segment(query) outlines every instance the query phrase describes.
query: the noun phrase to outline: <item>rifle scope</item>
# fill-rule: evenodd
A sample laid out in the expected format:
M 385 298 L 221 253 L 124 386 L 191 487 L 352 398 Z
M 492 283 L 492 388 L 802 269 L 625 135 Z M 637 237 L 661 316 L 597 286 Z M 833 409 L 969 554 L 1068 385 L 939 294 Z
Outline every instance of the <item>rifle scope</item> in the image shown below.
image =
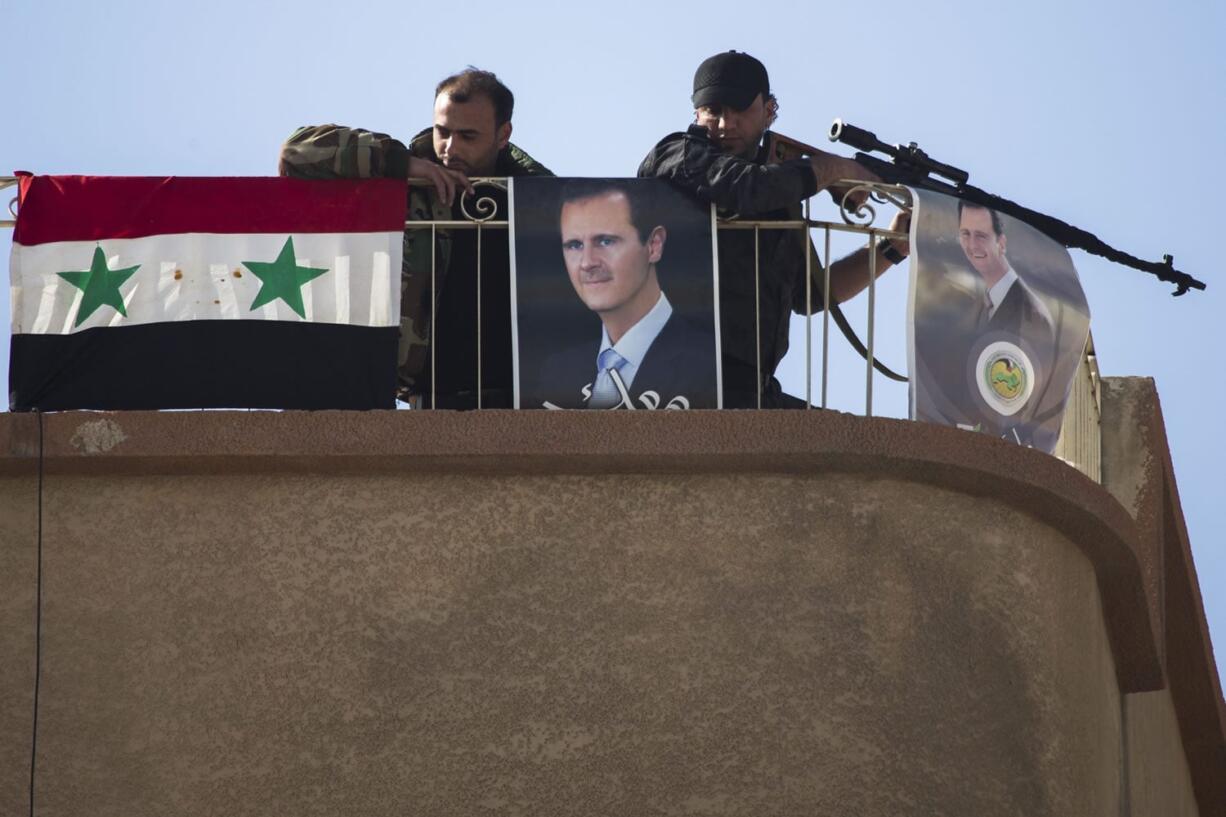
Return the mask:
M 933 174 L 946 178 L 959 187 L 965 185 L 970 177 L 968 172 L 933 159 L 929 156 L 913 142 L 906 146 L 886 144 L 871 132 L 844 122 L 839 118 L 835 118 L 830 128 L 829 139 L 833 142 L 841 142 L 865 153 L 878 152 L 890 156 L 902 168 L 918 171 L 926 175 Z

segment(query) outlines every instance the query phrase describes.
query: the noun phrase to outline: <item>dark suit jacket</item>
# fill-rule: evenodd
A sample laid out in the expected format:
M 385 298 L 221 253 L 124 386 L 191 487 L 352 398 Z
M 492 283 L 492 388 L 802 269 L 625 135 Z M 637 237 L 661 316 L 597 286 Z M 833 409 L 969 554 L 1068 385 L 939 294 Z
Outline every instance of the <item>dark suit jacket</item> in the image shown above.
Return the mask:
M 990 319 L 986 321 L 986 330 L 994 331 L 998 330 L 1009 332 L 1029 341 L 1044 359 L 1042 364 L 1047 366 L 1054 335 L 1054 330 L 1047 316 L 1034 295 L 1019 278 L 1010 288 L 1002 302 Z
M 961 327 L 951 327 L 949 335 L 943 338 L 932 336 L 925 338 L 916 356 L 917 377 L 924 382 L 922 400 L 917 401 L 918 419 L 978 426 L 986 433 L 1046 449 L 1054 442 L 1052 429 L 1041 426 L 1036 419 L 1036 412 L 1054 367 L 1056 351 L 1053 326 L 1033 292 L 1018 278 L 990 319 L 980 294 L 978 301 L 981 313 Z M 979 393 L 978 381 L 981 374 L 974 369 L 980 354 L 989 343 L 1002 340 L 1018 344 L 1027 352 L 1036 371 L 1035 390 L 1029 403 L 1014 415 L 1004 416 L 991 409 Z
M 645 392 L 654 392 L 658 399 L 658 408 L 664 408 L 676 397 L 685 396 L 691 408 L 717 408 L 716 349 L 713 331 L 704 332 L 673 313 L 650 346 L 628 391 L 637 410 L 650 407 L 640 399 Z M 548 356 L 535 377 L 527 378 L 520 405 L 529 408 L 540 407 L 545 400 L 560 408 L 585 408 L 587 400 L 583 394 L 584 386 L 590 388 L 595 378 L 599 341 L 599 336 L 590 342 L 577 345 Z
M 1010 288 L 994 314 L 982 324 L 980 339 L 972 344 L 971 355 L 977 358 L 985 341 L 1005 340 L 1019 344 L 1029 354 L 1034 371 L 1030 373 L 1035 380 L 1035 387 L 1031 399 L 1018 413 L 1007 417 L 998 414 L 985 406 L 980 397 L 972 391 L 986 428 L 993 433 L 1014 442 L 1046 448 L 1053 444 L 1059 428 L 1043 430 L 1036 416 L 1040 401 L 1046 393 L 1047 381 L 1053 374 L 1056 353 L 1054 328 L 1050 318 L 1033 293 L 1020 278 Z

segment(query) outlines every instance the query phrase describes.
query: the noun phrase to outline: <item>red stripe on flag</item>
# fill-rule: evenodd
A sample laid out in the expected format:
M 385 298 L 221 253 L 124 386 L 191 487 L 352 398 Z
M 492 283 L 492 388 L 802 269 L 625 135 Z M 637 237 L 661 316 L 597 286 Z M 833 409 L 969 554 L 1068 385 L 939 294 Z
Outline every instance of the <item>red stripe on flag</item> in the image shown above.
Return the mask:
M 51 242 L 129 238 L 178 233 L 303 233 L 400 232 L 403 228 L 406 210 L 406 181 L 387 179 L 316 181 L 274 177 L 145 177 L 31 176 L 22 178 L 14 242 L 27 246 Z

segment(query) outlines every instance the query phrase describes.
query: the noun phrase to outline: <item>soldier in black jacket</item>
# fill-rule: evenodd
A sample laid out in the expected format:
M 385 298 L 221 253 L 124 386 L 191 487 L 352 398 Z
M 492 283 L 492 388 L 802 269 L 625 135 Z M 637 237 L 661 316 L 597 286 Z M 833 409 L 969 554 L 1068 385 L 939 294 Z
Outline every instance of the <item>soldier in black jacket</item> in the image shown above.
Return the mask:
M 731 51 L 706 59 L 695 73 L 692 98 L 696 122 L 685 131 L 668 135 L 652 149 L 639 168 L 638 176 L 664 178 L 701 199 L 715 203 L 723 215 L 735 214 L 746 219 L 788 220 L 802 217 L 802 201 L 825 189 L 839 201 L 846 190 L 839 180 L 879 181 L 875 175 L 852 160 L 821 152 L 812 157 L 767 165 L 762 139 L 776 116 L 777 106 L 764 65 L 748 54 Z M 756 277 L 752 230 L 722 230 L 718 238 L 724 407 L 763 408 L 803 407 L 804 403 L 783 393 L 773 373 L 788 349 L 789 314 L 821 309 L 824 270 L 809 241 L 797 230 L 761 230 Z M 867 287 L 870 267 L 867 247 L 831 265 L 831 297 L 837 304 Z M 878 274 L 907 255 L 906 242 L 881 242 L 876 248 Z M 804 252 L 813 252 L 811 306 L 806 299 Z M 889 228 L 906 231 L 909 217 L 900 213 Z

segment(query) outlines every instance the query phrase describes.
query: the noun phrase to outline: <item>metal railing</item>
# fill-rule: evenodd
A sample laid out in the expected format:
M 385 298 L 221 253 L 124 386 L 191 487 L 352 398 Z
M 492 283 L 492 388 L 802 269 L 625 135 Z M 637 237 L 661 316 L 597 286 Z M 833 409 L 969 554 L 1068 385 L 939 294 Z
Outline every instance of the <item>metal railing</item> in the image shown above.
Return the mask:
M 431 262 L 429 342 L 430 358 L 430 408 L 435 408 L 437 403 L 436 384 L 437 380 L 436 339 L 438 294 L 437 281 L 437 238 L 439 229 L 476 230 L 476 317 L 475 324 L 477 356 L 477 408 L 482 409 L 483 388 L 482 355 L 482 307 L 483 231 L 488 229 L 507 230 L 511 224 L 509 218 L 498 218 L 498 201 L 490 196 L 472 196 L 472 213 L 469 208 L 468 197 L 460 198 L 460 208 L 465 220 L 409 220 L 405 222 L 405 229 L 430 230 Z M 469 180 L 475 188 L 494 188 L 505 193 L 508 189 L 505 177 L 474 177 Z M 425 179 L 409 178 L 410 185 L 430 186 L 430 182 Z M 415 407 L 420 408 L 425 395 L 417 395 L 418 403 Z
M 814 310 L 812 292 L 813 276 L 812 229 L 823 233 L 822 305 L 831 304 L 831 232 L 865 235 L 869 268 L 867 296 L 865 415 L 872 416 L 874 365 L 876 282 L 879 272 L 875 249 L 878 239 L 907 239 L 909 234 L 872 226 L 877 214 L 874 205 L 891 205 L 910 212 L 912 206 L 910 190 L 901 186 L 848 181 L 836 184 L 849 185 L 842 199 L 840 210 L 843 223 L 815 220 L 810 217 L 811 200 L 804 201 L 804 219 L 791 221 L 749 220 L 735 216 L 717 221 L 718 230 L 754 230 L 755 315 L 757 354 L 758 407 L 761 408 L 762 387 L 760 295 L 761 291 L 760 234 L 762 230 L 800 230 L 803 234 L 802 248 L 805 253 L 806 321 L 806 379 L 805 408 L 812 408 L 812 317 Z M 828 409 L 830 308 L 822 308 L 822 327 L 821 408 Z M 852 204 L 858 195 L 867 196 L 863 204 Z
M 874 366 L 876 279 L 879 273 L 876 252 L 872 251 L 878 239 L 889 238 L 906 240 L 909 234 L 873 226 L 877 214 L 875 205 L 889 205 L 910 211 L 910 191 L 903 186 L 846 181 L 841 211 L 842 223 L 810 219 L 810 201 L 804 203 L 803 218 L 794 220 L 751 220 L 734 216 L 717 220 L 717 230 L 752 230 L 754 234 L 755 313 L 758 405 L 761 409 L 763 390 L 761 336 L 761 303 L 760 237 L 763 230 L 796 230 L 804 233 L 806 306 L 805 408 L 829 408 L 829 354 L 830 310 L 822 309 L 822 363 L 820 381 L 820 403 L 814 404 L 812 390 L 812 365 L 813 343 L 811 317 L 814 313 L 812 253 L 810 247 L 813 229 L 823 233 L 822 304 L 830 303 L 831 233 L 835 232 L 864 235 L 869 262 L 866 346 L 865 415 L 872 417 Z M 470 209 L 467 199 L 461 201 L 462 220 L 409 220 L 404 223 L 408 230 L 431 230 L 430 395 L 419 395 L 418 407 L 437 407 L 438 396 L 434 387 L 437 368 L 435 333 L 437 322 L 437 230 L 442 229 L 476 230 L 477 236 L 476 348 L 482 349 L 481 324 L 482 232 L 489 229 L 508 229 L 509 219 L 499 217 L 497 201 L 488 195 L 476 195 Z M 492 188 L 507 191 L 506 179 L 499 177 L 476 177 L 471 180 L 475 188 Z M 480 350 L 477 356 L 477 409 L 482 408 L 483 381 Z M 409 179 L 410 184 L 429 185 L 427 179 Z M 865 197 L 863 204 L 851 204 L 861 196 Z
M 1101 381 L 1092 334 L 1088 337 L 1086 348 L 1076 373 L 1064 412 L 1060 434 L 1053 454 L 1074 467 L 1095 481 L 1101 483 Z
M 879 238 L 906 239 L 908 234 L 872 226 L 877 214 L 875 205 L 890 205 L 910 210 L 910 192 L 903 186 L 847 182 L 841 210 L 842 223 L 810 219 L 810 201 L 805 201 L 803 219 L 779 221 L 741 219 L 735 216 L 717 220 L 717 230 L 752 230 L 754 235 L 755 281 L 755 307 L 758 408 L 762 400 L 761 303 L 760 237 L 763 230 L 800 230 L 806 237 L 802 245 L 808 250 L 814 229 L 823 233 L 822 304 L 830 303 L 831 232 L 864 235 L 869 261 L 864 414 L 872 416 L 873 398 L 877 254 L 871 251 Z M 507 229 L 511 221 L 499 211 L 499 203 L 491 194 L 482 195 L 480 190 L 508 191 L 505 177 L 473 177 L 471 181 L 478 194 L 460 199 L 461 220 L 407 220 L 404 227 L 409 230 L 429 230 L 431 243 L 430 356 L 430 395 L 418 395 L 417 407 L 437 407 L 438 397 L 435 387 L 437 367 L 436 338 L 438 294 L 436 249 L 439 230 L 476 230 L 476 349 L 483 349 L 482 320 L 483 231 Z M 820 402 L 814 404 L 812 384 L 813 355 L 812 316 L 814 312 L 812 252 L 805 252 L 806 315 L 805 407 L 829 408 L 829 358 L 830 310 L 822 309 L 822 362 L 820 380 Z M 482 408 L 484 385 L 481 351 L 477 355 L 477 408 Z M 16 184 L 17 178 L 0 176 L 0 190 Z M 409 179 L 410 184 L 429 186 L 427 179 Z M 858 207 L 850 204 L 859 196 L 868 197 Z M 16 220 L 4 220 L 0 227 L 13 227 Z M 15 219 L 14 197 L 7 207 Z
M 821 340 L 820 398 L 815 404 L 813 390 L 813 232 L 818 230 L 823 260 L 820 279 L 822 305 L 831 303 L 831 236 L 837 233 L 863 236 L 868 258 L 864 415 L 873 415 L 877 254 L 873 251 L 879 239 L 908 239 L 908 234 L 874 226 L 879 206 L 890 206 L 909 211 L 912 206 L 910 190 L 902 186 L 846 181 L 840 222 L 811 219 L 810 201 L 805 201 L 801 219 L 777 221 L 731 217 L 716 220 L 717 231 L 753 230 L 755 267 L 755 306 L 758 406 L 762 403 L 761 295 L 760 242 L 762 231 L 795 230 L 802 232 L 805 255 L 805 408 L 829 408 L 830 334 L 830 309 L 822 309 Z M 461 200 L 459 220 L 406 220 L 405 230 L 429 230 L 431 242 L 429 355 L 430 395 L 418 395 L 414 408 L 436 407 L 436 333 L 438 313 L 437 244 L 440 230 L 476 230 L 476 278 L 477 408 L 482 408 L 483 376 L 481 354 L 483 346 L 481 311 L 484 231 L 509 229 L 511 220 L 499 212 L 499 203 L 490 190 L 507 191 L 506 178 L 476 177 L 471 180 L 478 193 Z M 1055 454 L 1096 480 L 1100 480 L 1098 374 L 1092 339 L 1080 364 Z M 16 226 L 15 196 L 6 207 L 13 218 L 0 220 L 0 228 Z M 15 186 L 16 177 L 0 177 L 0 190 Z M 411 184 L 429 185 L 426 179 L 409 179 Z M 852 204 L 863 196 L 863 203 Z

